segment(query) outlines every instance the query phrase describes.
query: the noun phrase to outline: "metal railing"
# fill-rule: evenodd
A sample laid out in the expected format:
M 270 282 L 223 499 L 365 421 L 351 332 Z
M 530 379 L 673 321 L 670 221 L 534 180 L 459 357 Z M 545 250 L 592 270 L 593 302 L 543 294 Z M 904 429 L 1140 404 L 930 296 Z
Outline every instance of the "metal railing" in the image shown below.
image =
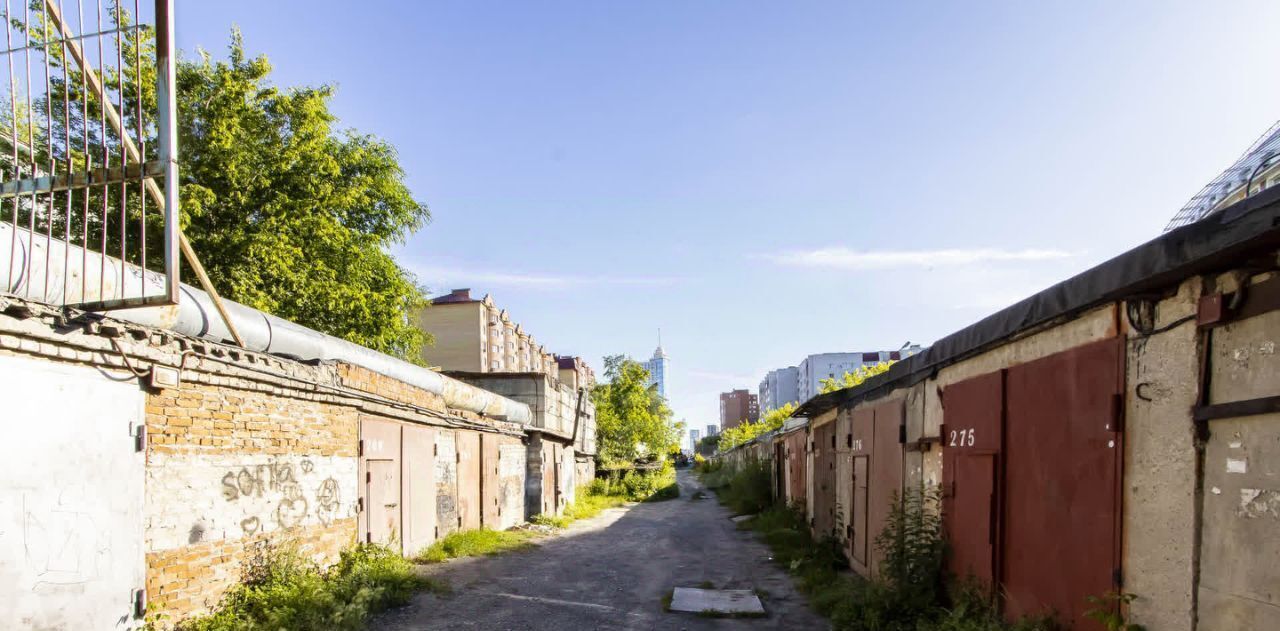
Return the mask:
M 179 297 L 179 248 L 183 245 L 178 226 L 177 134 L 172 0 L 156 0 L 148 16 L 139 0 L 126 9 L 122 0 L 104 6 L 103 0 L 5 0 L 3 15 L 7 27 L 0 73 L 7 73 L 7 104 L 0 112 L 0 220 L 12 224 L 6 272 L 4 289 L 20 296 L 87 310 L 105 310 L 147 305 L 176 304 Z M 157 248 L 157 232 L 164 241 Z

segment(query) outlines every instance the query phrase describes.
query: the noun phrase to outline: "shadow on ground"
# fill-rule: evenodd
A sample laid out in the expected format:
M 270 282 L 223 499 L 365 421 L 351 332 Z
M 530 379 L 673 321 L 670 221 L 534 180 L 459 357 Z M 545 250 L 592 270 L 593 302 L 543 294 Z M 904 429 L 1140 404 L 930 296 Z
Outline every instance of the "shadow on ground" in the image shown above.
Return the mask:
M 827 621 L 811 611 L 785 572 L 770 560 L 768 549 L 729 520 L 730 514 L 708 491 L 704 500 L 691 499 L 701 488 L 688 471 L 679 471 L 680 498 L 609 510 L 594 518 L 573 524 L 564 534 L 543 540 L 535 549 L 491 557 L 473 558 L 424 567 L 424 573 L 445 579 L 454 587 L 450 595 L 419 594 L 411 604 L 372 620 L 371 629 L 402 631 L 426 629 L 542 630 L 629 629 L 827 629 Z M 663 611 L 663 598 L 676 586 L 697 586 L 711 583 L 717 588 L 760 590 L 768 616 L 760 619 L 720 619 Z

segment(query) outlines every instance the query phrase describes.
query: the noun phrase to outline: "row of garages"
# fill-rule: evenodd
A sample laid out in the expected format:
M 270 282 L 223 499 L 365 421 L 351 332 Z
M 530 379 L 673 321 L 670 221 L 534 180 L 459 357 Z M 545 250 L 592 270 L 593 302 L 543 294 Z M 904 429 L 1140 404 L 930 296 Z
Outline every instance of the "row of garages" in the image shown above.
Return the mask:
M 423 425 L 372 417 L 360 420 L 359 476 L 362 481 L 360 528 L 364 541 L 401 546 L 406 555 L 411 555 L 453 531 L 483 528 L 505 530 L 538 515 L 559 515 L 574 499 L 578 485 L 594 479 L 595 413 L 586 388 L 574 389 L 542 373 L 449 373 L 457 379 L 529 406 L 532 416 L 527 426 L 505 429 L 501 423 L 464 429 Z
M 1280 338 L 1280 194 L 1271 190 L 1190 226 L 1176 230 L 967 327 L 857 388 L 822 395 L 806 402 L 781 430 L 727 455 L 730 460 L 763 459 L 771 462 L 778 499 L 803 506 L 814 534 L 838 540 L 855 572 L 873 577 L 882 559 L 874 544 L 896 498 L 909 489 L 938 488 L 951 574 L 976 578 L 993 588 L 1007 617 L 1052 613 L 1077 630 L 1102 628 L 1084 616 L 1092 598 L 1118 591 L 1135 595 L 1125 614 L 1150 630 L 1280 629 L 1280 358 L 1275 351 Z

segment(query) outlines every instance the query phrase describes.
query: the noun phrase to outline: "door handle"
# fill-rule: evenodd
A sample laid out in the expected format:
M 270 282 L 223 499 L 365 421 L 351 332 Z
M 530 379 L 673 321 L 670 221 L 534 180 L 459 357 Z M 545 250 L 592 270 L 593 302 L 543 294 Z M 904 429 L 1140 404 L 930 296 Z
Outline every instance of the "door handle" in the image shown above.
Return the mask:
M 392 503 L 383 505 L 387 508 L 394 508 L 398 507 L 398 503 Z

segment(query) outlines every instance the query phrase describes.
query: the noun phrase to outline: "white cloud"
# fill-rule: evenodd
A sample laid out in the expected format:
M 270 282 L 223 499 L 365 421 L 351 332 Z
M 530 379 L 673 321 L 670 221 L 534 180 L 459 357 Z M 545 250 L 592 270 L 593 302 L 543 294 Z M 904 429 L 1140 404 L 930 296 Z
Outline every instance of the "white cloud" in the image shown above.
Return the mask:
M 1073 257 L 1073 253 L 1060 250 L 1039 249 L 1007 250 L 990 248 L 964 249 L 859 251 L 843 247 L 829 247 L 810 250 L 792 251 L 767 255 L 763 257 L 781 265 L 856 271 L 899 268 L 972 265 L 986 263 L 1047 261 Z
M 411 266 L 419 281 L 434 287 L 443 288 L 450 285 L 469 284 L 498 287 L 518 287 L 552 289 L 576 287 L 588 285 L 663 285 L 677 282 L 681 279 L 666 277 L 625 277 L 582 275 L 568 275 L 479 270 L 438 266 Z

